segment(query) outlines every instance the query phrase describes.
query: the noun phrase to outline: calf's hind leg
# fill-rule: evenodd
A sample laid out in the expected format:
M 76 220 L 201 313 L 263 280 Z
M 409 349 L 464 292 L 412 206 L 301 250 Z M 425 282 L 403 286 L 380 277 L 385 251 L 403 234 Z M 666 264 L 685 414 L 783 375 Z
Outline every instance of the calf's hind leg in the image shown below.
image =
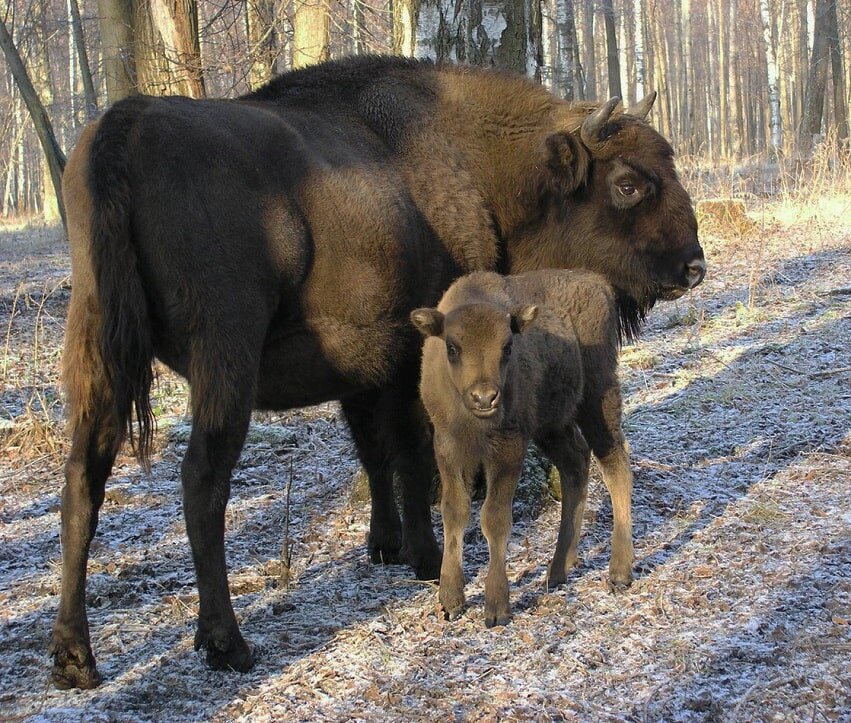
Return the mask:
M 548 585 L 557 586 L 565 582 L 570 571 L 576 565 L 578 544 L 587 494 L 590 459 L 590 450 L 586 441 L 575 425 L 571 424 L 563 433 L 547 435 L 536 440 L 545 454 L 558 468 L 562 496 L 561 509 L 561 518 L 555 552 L 549 567 L 548 578 Z
M 614 590 L 624 589 L 633 583 L 632 569 L 634 558 L 632 535 L 631 499 L 633 480 L 626 449 L 626 444 L 621 425 L 622 404 L 616 375 L 612 371 L 604 390 L 590 395 L 590 401 L 581 408 L 577 421 L 601 468 L 603 479 L 611 498 L 613 513 L 612 549 L 609 567 L 610 585 Z

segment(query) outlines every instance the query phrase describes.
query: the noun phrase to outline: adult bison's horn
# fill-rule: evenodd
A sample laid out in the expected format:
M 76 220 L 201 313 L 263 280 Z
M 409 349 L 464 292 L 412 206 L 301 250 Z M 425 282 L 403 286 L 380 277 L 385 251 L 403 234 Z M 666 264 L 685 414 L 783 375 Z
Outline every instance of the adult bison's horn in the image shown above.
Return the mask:
M 586 146 L 593 147 L 600 142 L 601 131 L 609 119 L 614 109 L 621 100 L 617 97 L 613 97 L 599 108 L 587 117 L 582 124 L 580 132 L 581 139 Z
M 657 91 L 651 91 L 642 99 L 633 105 L 626 109 L 625 113 L 641 119 L 645 119 L 649 113 L 654 103 L 657 96 Z

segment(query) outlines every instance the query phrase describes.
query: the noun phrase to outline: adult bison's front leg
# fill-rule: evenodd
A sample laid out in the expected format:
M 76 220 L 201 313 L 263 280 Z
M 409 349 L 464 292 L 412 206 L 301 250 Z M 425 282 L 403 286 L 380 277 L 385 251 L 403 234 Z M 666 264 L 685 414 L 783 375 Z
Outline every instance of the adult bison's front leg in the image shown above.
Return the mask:
M 371 508 L 370 529 L 367 542 L 370 559 L 375 564 L 396 564 L 402 562 L 402 526 L 393 490 L 393 474 L 386 446 L 378 433 L 375 416 L 380 400 L 380 394 L 375 392 L 363 394 L 343 400 L 341 405 L 357 449 L 358 456 L 369 479 Z
M 224 545 L 225 511 L 230 491 L 230 473 L 239 455 L 248 425 L 248 410 L 239 421 L 229 418 L 225 430 L 213 432 L 204 429 L 204 425 L 196 421 L 182 467 L 184 512 L 197 578 L 200 611 L 194 648 L 206 647 L 208 664 L 214 669 L 244 672 L 253 667 L 253 656 L 239 630 L 231 603 L 228 585 Z
M 382 417 L 381 422 L 393 462 L 393 467 L 399 480 L 402 496 L 403 543 L 402 554 L 420 579 L 435 580 L 440 576 L 442 553 L 436 541 L 431 516 L 431 493 L 436 466 L 431 438 L 426 420 L 426 415 L 414 386 L 410 397 L 407 389 L 388 391 L 388 403 L 381 408 Z
M 342 406 L 356 445 L 359 457 L 369 478 L 371 498 L 371 519 L 368 543 L 371 560 L 376 563 L 390 564 L 405 561 L 409 563 L 420 579 L 435 579 L 440 575 L 441 551 L 434 536 L 430 511 L 430 497 L 434 464 L 428 432 L 422 408 L 416 395 L 416 386 L 412 383 L 410 393 L 400 393 L 398 388 L 372 392 L 343 400 Z M 394 472 L 398 477 L 402 494 L 404 523 L 400 520 L 393 489 Z

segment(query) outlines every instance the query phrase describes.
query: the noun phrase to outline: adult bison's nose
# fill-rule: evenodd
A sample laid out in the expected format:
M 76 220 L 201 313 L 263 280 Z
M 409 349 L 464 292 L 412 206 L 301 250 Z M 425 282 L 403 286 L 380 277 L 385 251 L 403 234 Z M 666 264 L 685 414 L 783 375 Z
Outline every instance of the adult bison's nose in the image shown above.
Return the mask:
M 704 278 L 706 273 L 706 261 L 702 258 L 697 258 L 686 264 L 686 278 L 689 288 L 693 288 L 700 284 Z
M 500 391 L 498 387 L 491 383 L 479 383 L 472 386 L 468 391 L 468 406 L 473 414 L 480 417 L 486 417 L 491 416 L 496 412 L 499 405 L 500 397 Z

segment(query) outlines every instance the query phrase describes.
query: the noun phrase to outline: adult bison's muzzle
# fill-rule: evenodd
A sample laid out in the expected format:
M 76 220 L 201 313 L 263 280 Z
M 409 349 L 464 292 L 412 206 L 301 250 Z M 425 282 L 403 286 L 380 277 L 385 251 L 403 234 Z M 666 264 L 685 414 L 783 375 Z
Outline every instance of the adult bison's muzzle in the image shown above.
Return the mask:
M 661 300 L 675 300 L 681 298 L 685 293 L 699 285 L 705 277 L 707 267 L 701 251 L 700 256 L 684 264 L 681 281 L 675 285 L 667 286 L 663 286 L 658 296 Z

